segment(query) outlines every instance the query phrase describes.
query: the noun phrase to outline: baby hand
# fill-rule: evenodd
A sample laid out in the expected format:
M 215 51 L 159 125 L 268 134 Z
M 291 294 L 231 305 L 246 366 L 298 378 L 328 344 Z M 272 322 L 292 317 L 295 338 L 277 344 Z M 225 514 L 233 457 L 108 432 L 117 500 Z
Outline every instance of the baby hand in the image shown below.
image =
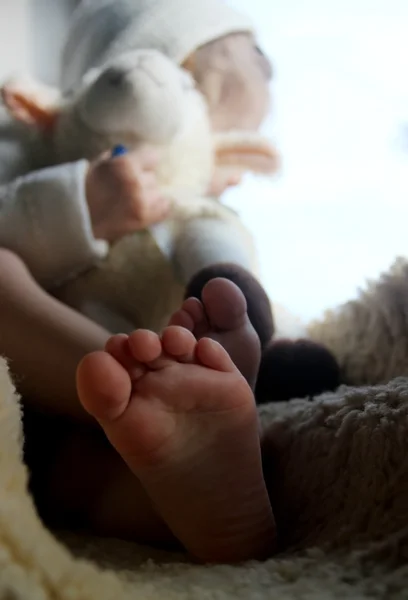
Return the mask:
M 112 153 L 106 153 L 90 164 L 86 180 L 86 195 L 94 234 L 96 238 L 113 242 L 128 234 L 148 227 L 165 219 L 169 213 L 170 207 L 169 200 L 161 196 L 155 174 L 158 157 L 151 149 L 145 148 L 138 151 L 127 153 L 124 148 L 118 147 Z

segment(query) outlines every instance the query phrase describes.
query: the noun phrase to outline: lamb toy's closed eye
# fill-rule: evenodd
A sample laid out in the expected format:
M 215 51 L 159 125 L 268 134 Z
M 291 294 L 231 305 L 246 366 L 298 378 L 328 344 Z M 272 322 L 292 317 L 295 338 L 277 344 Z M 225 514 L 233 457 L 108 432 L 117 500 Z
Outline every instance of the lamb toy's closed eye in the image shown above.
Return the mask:
M 35 128 L 41 137 L 47 165 L 69 162 L 84 158 L 91 159 L 121 143 L 131 151 L 147 143 L 158 148 L 160 158 L 157 170 L 157 178 L 161 192 L 172 200 L 171 216 L 162 227 L 167 249 L 164 253 L 152 230 L 137 233 L 122 239 L 111 248 L 109 255 L 97 268 L 65 284 L 57 293 L 68 303 L 89 314 L 88 306 L 101 303 L 127 319 L 134 326 L 160 329 L 182 298 L 184 285 L 177 281 L 176 266 L 170 262 L 186 220 L 209 217 L 225 221 L 232 220 L 240 230 L 252 260 L 251 269 L 256 272 L 257 262 L 251 239 L 234 214 L 215 199 L 206 196 L 215 172 L 224 170 L 238 177 L 247 170 L 271 174 L 277 170 L 277 155 L 269 141 L 256 133 L 235 131 L 213 135 L 206 103 L 190 75 L 157 51 L 139 50 L 124 54 L 110 63 L 86 73 L 79 88 L 63 96 L 56 91 L 31 80 L 17 79 L 8 82 L 2 89 L 3 102 L 13 117 Z

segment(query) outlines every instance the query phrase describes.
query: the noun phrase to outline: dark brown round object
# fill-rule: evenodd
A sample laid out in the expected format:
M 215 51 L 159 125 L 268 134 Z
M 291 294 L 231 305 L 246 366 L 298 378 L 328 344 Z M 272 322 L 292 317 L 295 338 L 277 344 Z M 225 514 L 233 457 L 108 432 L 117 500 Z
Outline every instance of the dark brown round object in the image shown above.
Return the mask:
M 306 339 L 300 339 L 295 341 L 283 339 L 271 342 L 265 349 L 263 353 L 255 391 L 255 396 L 258 404 L 277 401 L 285 401 L 295 398 L 303 398 L 315 396 L 327 391 L 335 390 L 340 384 L 340 370 L 336 360 L 332 353 L 322 345 Z

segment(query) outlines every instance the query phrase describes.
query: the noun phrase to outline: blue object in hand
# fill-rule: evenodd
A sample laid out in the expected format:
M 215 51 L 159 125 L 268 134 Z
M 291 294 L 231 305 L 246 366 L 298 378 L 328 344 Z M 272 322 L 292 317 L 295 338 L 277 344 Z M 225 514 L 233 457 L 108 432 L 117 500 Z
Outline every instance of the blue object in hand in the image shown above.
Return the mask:
M 113 148 L 112 152 L 111 157 L 114 158 L 122 156 L 126 154 L 127 154 L 128 150 L 127 149 L 124 145 L 117 145 Z

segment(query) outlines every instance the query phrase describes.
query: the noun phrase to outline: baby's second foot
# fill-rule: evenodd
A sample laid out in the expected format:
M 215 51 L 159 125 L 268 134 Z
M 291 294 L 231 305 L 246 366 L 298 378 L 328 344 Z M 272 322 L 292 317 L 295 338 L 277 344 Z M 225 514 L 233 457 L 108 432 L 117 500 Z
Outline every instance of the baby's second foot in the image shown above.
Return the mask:
M 219 342 L 229 354 L 234 363 L 254 390 L 260 363 L 261 351 L 259 338 L 248 317 L 246 300 L 240 289 L 232 281 L 221 278 L 215 278 L 207 283 L 202 292 L 202 302 L 196 298 L 189 298 L 183 304 L 180 310 L 175 313 L 170 321 L 170 325 L 177 325 L 185 328 L 192 332 L 197 339 L 207 337 Z
M 252 392 L 224 349 L 217 342 L 207 338 L 196 341 L 192 333 L 180 327 L 166 328 L 161 338 L 152 332 L 140 330 L 129 336 L 116 336 L 108 343 L 107 352 L 94 353 L 83 360 L 78 371 L 78 391 L 85 409 L 97 419 L 111 442 L 141 482 L 158 511 L 174 534 L 196 558 L 204 562 L 233 562 L 266 557 L 273 551 L 275 543 L 275 524 L 263 477 L 256 408 Z

